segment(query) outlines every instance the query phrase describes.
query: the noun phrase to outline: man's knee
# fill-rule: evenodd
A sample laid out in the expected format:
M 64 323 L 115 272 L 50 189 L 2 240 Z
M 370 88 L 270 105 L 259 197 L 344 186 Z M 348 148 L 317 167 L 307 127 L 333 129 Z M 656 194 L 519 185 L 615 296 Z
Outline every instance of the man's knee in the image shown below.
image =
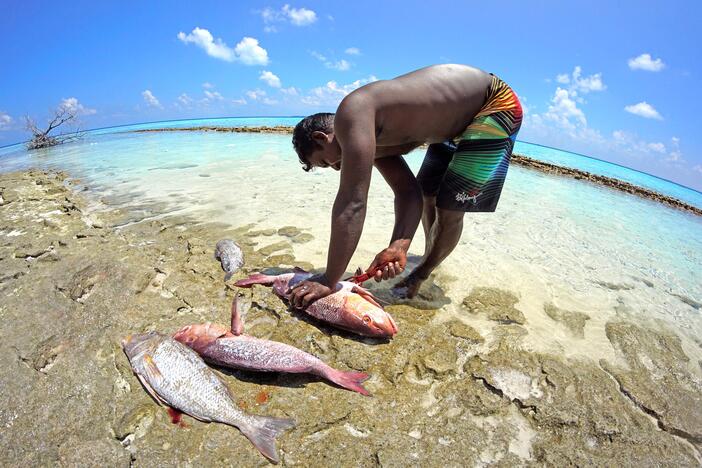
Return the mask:
M 447 226 L 458 225 L 462 224 L 463 218 L 466 213 L 462 211 L 450 210 L 441 208 L 437 208 L 437 221 L 442 225 Z

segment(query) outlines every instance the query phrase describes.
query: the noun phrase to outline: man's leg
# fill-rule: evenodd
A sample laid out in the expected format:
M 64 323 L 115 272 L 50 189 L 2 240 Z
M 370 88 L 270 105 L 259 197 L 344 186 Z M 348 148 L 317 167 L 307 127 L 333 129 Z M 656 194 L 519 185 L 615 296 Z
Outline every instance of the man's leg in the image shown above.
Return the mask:
M 431 230 L 436 218 L 436 196 L 428 195 L 423 195 L 423 203 L 422 224 L 425 236 L 425 244 L 424 257 L 431 251 Z
M 427 243 L 428 247 L 420 264 L 402 281 L 395 286 L 394 290 L 410 299 L 416 296 L 422 284 L 439 264 L 454 250 L 458 243 L 462 233 L 464 212 L 435 208 L 436 215 L 429 234 Z

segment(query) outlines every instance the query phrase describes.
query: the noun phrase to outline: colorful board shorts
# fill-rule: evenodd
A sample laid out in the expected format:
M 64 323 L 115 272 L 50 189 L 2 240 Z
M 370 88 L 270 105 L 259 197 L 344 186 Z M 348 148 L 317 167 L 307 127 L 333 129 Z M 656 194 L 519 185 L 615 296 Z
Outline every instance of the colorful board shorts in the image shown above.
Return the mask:
M 502 190 L 517 133 L 520 128 L 522 120 L 522 109 L 516 94 L 500 79 L 492 74 L 492 82 L 486 93 L 485 103 L 473 120 L 458 138 L 457 144 L 452 141 L 442 143 L 430 144 L 417 177 L 425 196 L 437 196 L 437 207 L 450 210 L 469 212 L 494 212 Z

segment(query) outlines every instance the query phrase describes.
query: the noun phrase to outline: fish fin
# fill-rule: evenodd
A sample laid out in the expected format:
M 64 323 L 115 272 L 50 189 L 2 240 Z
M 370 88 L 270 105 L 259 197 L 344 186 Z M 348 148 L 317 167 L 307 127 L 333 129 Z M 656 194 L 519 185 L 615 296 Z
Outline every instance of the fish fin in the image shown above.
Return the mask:
M 255 284 L 272 285 L 275 279 L 274 276 L 267 275 L 259 273 L 254 273 L 256 274 L 252 274 L 247 278 L 240 280 L 235 283 L 235 286 L 240 287 L 244 287 L 248 288 Z
M 226 282 L 230 280 L 234 272 L 227 272 L 224 277 L 224 281 Z
M 351 292 L 359 294 L 362 298 L 374 305 L 382 309 L 383 307 L 371 292 L 358 285 L 354 285 L 351 290 Z
M 329 367 L 329 369 L 325 370 L 323 377 L 324 377 L 337 385 L 341 387 L 361 394 L 365 396 L 370 396 L 370 392 L 363 387 L 361 383 L 370 378 L 368 374 L 362 372 L 348 371 L 342 371 Z
M 359 266 L 356 270 L 354 274 L 354 276 L 359 276 L 363 274 L 364 273 L 363 269 Z
M 243 426 L 238 426 L 241 431 L 262 454 L 274 464 L 279 462 L 276 445 L 276 437 L 286 430 L 295 427 L 296 424 L 294 420 L 285 418 L 279 418 L 249 415 L 254 419 L 254 424 Z
M 236 336 L 242 335 L 244 328 L 243 319 L 240 314 L 240 297 L 237 293 L 232 303 L 231 312 L 231 332 Z
M 163 376 L 159 370 L 153 358 L 150 354 L 146 354 L 143 358 L 144 364 L 144 368 L 147 376 L 149 380 L 160 381 L 163 379 Z
M 294 272 L 299 273 L 308 273 L 307 271 L 299 267 L 295 266 L 293 269 Z
M 157 394 L 153 388 L 143 376 L 136 374 L 140 382 L 147 392 L 159 405 L 163 405 L 168 406 L 168 404 Z

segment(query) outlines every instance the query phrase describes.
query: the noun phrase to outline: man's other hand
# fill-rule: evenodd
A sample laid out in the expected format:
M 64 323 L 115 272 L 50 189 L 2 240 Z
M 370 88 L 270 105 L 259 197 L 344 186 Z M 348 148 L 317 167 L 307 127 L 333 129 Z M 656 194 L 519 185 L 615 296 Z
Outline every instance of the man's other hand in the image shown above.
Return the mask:
M 366 272 L 373 275 L 374 279 L 378 282 L 384 280 L 391 279 L 400 274 L 404 271 L 406 264 L 406 252 L 403 248 L 391 246 L 377 254 L 375 258 Z
M 334 292 L 334 288 L 329 287 L 326 276 L 323 274 L 312 276 L 307 280 L 300 282 L 293 287 L 291 289 L 289 300 L 291 305 L 298 309 L 305 309 L 312 303 L 317 300 L 327 296 Z

